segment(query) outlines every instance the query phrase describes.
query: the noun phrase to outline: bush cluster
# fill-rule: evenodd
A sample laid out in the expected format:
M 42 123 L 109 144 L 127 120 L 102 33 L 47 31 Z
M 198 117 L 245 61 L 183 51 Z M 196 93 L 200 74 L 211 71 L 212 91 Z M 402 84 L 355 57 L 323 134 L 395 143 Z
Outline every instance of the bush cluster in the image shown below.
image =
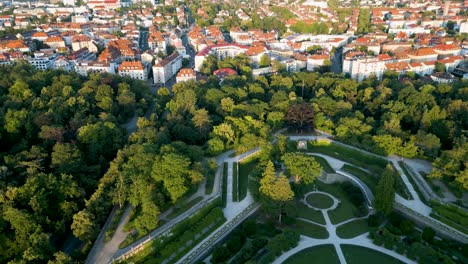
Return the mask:
M 390 250 L 395 250 L 397 253 L 408 256 L 407 257 L 420 263 L 467 263 L 468 260 L 463 252 L 464 246 L 456 242 L 439 239 L 435 239 L 435 233 L 433 229 L 428 227 L 424 228 L 422 232 L 415 230 L 413 222 L 403 218 L 397 214 L 393 213 L 388 216 L 388 223 L 383 227 L 370 231 L 370 238 L 373 239 L 373 243 L 379 246 L 383 246 Z M 377 219 L 377 216 L 372 217 Z

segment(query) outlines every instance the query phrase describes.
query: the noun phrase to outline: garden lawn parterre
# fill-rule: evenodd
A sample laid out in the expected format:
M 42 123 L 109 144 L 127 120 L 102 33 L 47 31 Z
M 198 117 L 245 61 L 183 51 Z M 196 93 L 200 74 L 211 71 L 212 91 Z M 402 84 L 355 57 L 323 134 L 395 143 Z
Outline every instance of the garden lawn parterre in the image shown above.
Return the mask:
M 336 230 L 337 235 L 341 238 L 347 239 L 355 237 L 365 233 L 369 231 L 368 222 L 367 218 L 363 219 L 359 219 L 349 222 L 338 227 Z
M 282 264 L 308 264 L 312 263 L 317 264 L 340 264 L 339 258 L 333 245 L 328 244 L 324 245 L 316 246 L 302 250 L 285 260 Z
M 313 238 L 321 239 L 325 239 L 329 237 L 328 230 L 327 232 L 326 228 L 315 224 L 298 219 L 296 219 L 296 221 L 292 224 L 285 228 L 288 230 L 292 230 L 297 232 L 303 235 Z
M 388 163 L 385 159 L 363 153 L 363 152 L 334 143 L 326 141 L 308 141 L 308 150 L 306 151 L 321 153 L 335 158 L 355 165 L 359 167 L 364 167 L 371 171 L 375 172 L 379 174 L 384 170 Z
M 368 248 L 352 245 L 343 245 L 342 243 L 341 248 L 345 257 L 347 264 L 360 264 L 367 263 L 390 264 L 402 264 L 403 262 L 390 256 L 380 252 Z
M 320 224 L 325 224 L 325 221 L 322 212 L 319 210 L 315 210 L 306 206 L 305 204 L 299 201 L 296 201 L 297 213 L 297 217 L 299 218 L 303 218 L 314 222 Z
M 239 174 L 238 183 L 238 195 L 239 201 L 241 201 L 245 198 L 247 194 L 248 184 L 248 179 L 251 172 L 255 169 L 258 164 L 258 158 L 256 157 L 252 157 L 247 159 L 240 162 L 239 165 Z
M 348 219 L 354 218 L 359 216 L 359 211 L 357 207 L 352 204 L 347 195 L 344 191 L 339 184 L 325 184 L 321 182 L 317 182 L 318 189 L 325 192 L 329 193 L 340 201 L 338 207 L 333 210 L 330 210 L 327 212 L 329 216 L 332 223 L 337 224 L 342 222 Z
M 318 193 L 313 193 L 308 195 L 307 194 L 306 202 L 311 206 L 315 208 L 322 209 L 327 209 L 333 206 L 334 202 L 333 199 L 328 196 L 324 194 Z

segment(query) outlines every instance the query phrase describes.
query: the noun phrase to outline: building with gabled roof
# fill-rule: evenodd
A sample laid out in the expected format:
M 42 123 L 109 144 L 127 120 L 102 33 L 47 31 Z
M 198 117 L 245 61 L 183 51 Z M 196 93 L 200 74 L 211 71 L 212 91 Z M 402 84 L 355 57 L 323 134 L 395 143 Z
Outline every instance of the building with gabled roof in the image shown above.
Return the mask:
M 118 70 L 118 74 L 121 76 L 126 76 L 135 79 L 143 80 L 147 79 L 148 75 L 148 73 L 146 69 L 143 64 L 139 61 L 124 61 L 119 65 Z
M 182 57 L 178 52 L 174 52 L 174 53 L 170 55 L 166 58 L 160 61 L 159 61 L 152 67 L 153 71 L 153 80 L 155 84 L 164 84 L 176 74 L 182 67 Z
M 182 68 L 178 73 L 176 77 L 176 81 L 177 83 L 184 82 L 192 80 L 195 81 L 196 79 L 196 74 L 194 70 L 189 68 Z

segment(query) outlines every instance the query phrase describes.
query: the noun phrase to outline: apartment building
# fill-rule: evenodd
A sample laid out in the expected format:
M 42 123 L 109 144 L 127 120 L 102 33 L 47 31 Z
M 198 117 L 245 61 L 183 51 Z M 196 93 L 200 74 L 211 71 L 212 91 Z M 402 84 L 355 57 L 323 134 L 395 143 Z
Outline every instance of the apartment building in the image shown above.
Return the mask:
M 176 77 L 176 82 L 178 83 L 193 80 L 195 81 L 196 79 L 196 75 L 194 69 L 184 68 L 180 70 Z
M 123 61 L 120 65 L 118 69 L 118 74 L 121 76 L 125 76 L 134 79 L 144 80 L 147 79 L 148 73 L 146 69 L 140 61 Z
M 96 72 L 103 73 L 108 73 L 115 74 L 115 64 L 110 62 L 106 62 L 86 61 L 82 61 L 75 64 L 75 70 L 79 75 L 86 76 L 90 73 Z
M 155 84 L 163 84 L 165 83 L 177 73 L 182 67 L 182 56 L 177 52 L 175 52 L 166 58 L 156 63 L 153 67 L 153 79 Z
M 198 53 L 196 54 L 195 59 L 195 71 L 199 71 L 206 57 L 211 54 L 215 56 L 218 60 L 222 60 L 226 58 L 232 58 L 238 55 L 246 52 L 249 48 L 249 47 L 237 44 L 230 43 L 228 44 L 223 44 L 213 45 L 206 47 Z

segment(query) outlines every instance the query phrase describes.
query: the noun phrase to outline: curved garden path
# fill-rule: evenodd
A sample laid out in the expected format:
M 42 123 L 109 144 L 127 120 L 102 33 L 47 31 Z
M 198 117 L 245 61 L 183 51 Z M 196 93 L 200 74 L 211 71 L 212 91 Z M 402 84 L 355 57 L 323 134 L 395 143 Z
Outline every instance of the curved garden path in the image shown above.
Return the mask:
M 368 238 L 368 232 L 365 233 L 350 239 L 344 239 L 339 237 L 336 232 L 337 227 L 352 221 L 362 219 L 368 217 L 352 218 L 337 224 L 332 224 L 328 215 L 328 211 L 336 209 L 340 201 L 332 195 L 328 193 L 319 191 L 313 191 L 305 194 L 304 198 L 301 202 L 305 203 L 309 208 L 322 211 L 326 224 L 320 226 L 325 226 L 329 234 L 328 239 L 320 239 L 312 238 L 302 235 L 298 244 L 296 247 L 284 253 L 272 263 L 275 264 L 281 264 L 290 257 L 302 250 L 316 246 L 330 244 L 334 246 L 341 264 L 345 264 L 347 263 L 341 248 L 341 245 L 349 244 L 369 248 L 388 255 L 406 263 L 416 263 L 408 258 L 395 252 L 373 244 L 371 239 Z M 315 193 L 323 194 L 333 198 L 334 203 L 331 207 L 324 209 L 317 209 L 311 205 L 306 200 L 307 196 Z M 306 220 L 309 222 L 317 225 L 316 222 Z

